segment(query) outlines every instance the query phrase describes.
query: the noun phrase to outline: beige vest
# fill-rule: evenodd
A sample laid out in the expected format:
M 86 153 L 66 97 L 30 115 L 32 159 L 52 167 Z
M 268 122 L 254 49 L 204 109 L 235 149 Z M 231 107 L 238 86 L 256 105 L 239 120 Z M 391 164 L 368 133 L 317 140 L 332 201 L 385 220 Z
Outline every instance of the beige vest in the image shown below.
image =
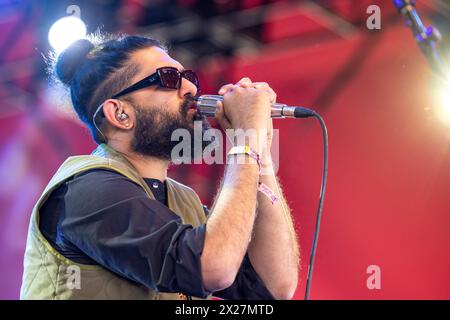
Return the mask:
M 123 157 L 107 145 L 102 144 L 90 155 L 69 157 L 58 170 L 45 189 L 33 209 L 30 221 L 24 261 L 24 270 L 20 298 L 25 299 L 182 299 L 186 297 L 182 294 L 158 292 L 143 285 L 130 281 L 111 272 L 99 265 L 85 265 L 74 262 L 57 252 L 45 238 L 39 229 L 39 211 L 52 192 L 68 179 L 78 173 L 95 168 L 102 168 L 118 172 L 142 187 L 150 199 L 155 199 L 150 189 L 131 164 Z M 168 207 L 179 216 L 184 224 L 191 224 L 194 228 L 205 223 L 206 219 L 200 199 L 192 189 L 171 179 L 167 178 Z

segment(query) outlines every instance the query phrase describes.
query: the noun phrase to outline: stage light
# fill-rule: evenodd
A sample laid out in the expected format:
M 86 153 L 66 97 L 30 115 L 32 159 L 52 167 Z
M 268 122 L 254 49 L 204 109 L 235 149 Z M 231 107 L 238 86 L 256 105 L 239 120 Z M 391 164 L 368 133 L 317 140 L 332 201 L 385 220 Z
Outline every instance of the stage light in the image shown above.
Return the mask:
M 450 126 L 450 75 L 447 80 L 438 88 L 437 96 L 436 115 L 441 122 L 448 126 Z
M 80 19 L 76 17 L 72 16 L 68 16 L 60 19 L 55 22 L 49 30 L 48 39 L 51 45 L 57 53 L 61 52 L 76 40 L 84 38 L 86 35 L 86 26 L 84 22 Z

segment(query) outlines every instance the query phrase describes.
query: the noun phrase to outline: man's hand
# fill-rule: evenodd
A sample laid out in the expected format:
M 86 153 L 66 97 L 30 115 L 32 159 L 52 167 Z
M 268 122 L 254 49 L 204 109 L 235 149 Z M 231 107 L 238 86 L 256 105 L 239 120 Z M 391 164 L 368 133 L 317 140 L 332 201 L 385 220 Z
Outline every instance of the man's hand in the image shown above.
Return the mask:
M 270 87 L 268 83 L 264 82 L 252 82 L 250 78 L 245 77 L 235 84 L 228 84 L 221 87 L 218 93 L 223 96 L 237 87 L 248 88 L 253 88 L 258 90 L 262 90 L 268 93 L 271 104 L 276 102 L 277 95 L 274 90 Z M 267 129 L 267 140 L 266 149 L 262 156 L 262 161 L 264 165 L 271 165 L 271 157 L 270 153 L 272 140 L 273 136 L 273 126 L 272 119 L 270 116 L 267 120 L 266 131 Z M 218 103 L 216 115 L 216 119 L 224 130 L 232 128 L 231 124 L 225 113 L 223 103 L 219 102 Z

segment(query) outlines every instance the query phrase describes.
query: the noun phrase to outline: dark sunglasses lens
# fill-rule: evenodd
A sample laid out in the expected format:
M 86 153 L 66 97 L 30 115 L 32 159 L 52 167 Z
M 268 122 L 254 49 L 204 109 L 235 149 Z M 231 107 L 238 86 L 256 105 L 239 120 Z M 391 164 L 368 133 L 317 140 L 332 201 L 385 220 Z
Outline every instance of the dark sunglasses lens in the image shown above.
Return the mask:
M 199 89 L 200 87 L 199 81 L 197 76 L 195 72 L 191 70 L 185 70 L 183 74 L 184 78 L 185 78 L 192 83 Z
M 166 88 L 174 89 L 178 89 L 179 88 L 180 78 L 180 74 L 177 69 L 167 68 L 161 68 L 160 70 L 159 68 L 159 73 L 161 81 L 161 85 Z

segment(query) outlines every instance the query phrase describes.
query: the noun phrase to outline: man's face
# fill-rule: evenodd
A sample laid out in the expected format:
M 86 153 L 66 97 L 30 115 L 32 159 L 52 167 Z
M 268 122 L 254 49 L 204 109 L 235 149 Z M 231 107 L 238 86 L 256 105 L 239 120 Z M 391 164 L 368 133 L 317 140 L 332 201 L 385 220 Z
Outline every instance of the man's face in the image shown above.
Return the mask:
M 133 151 L 141 155 L 152 156 L 166 160 L 176 160 L 171 158 L 172 148 L 180 142 L 171 140 L 172 134 L 176 129 L 187 129 L 190 133 L 193 140 L 195 136 L 193 132 L 194 128 L 194 121 L 202 121 L 202 131 L 209 129 L 209 124 L 205 118 L 199 116 L 196 110 L 191 108 L 192 99 L 197 93 L 197 89 L 195 85 L 182 77 L 182 82 L 181 86 L 178 90 L 163 88 L 156 85 L 138 90 L 128 95 L 126 99 L 134 108 L 136 118 L 135 123 L 134 137 L 131 142 L 131 147 Z M 181 71 L 183 67 L 180 63 L 174 60 L 163 50 L 157 47 L 139 50 L 132 56 L 132 62 L 138 64 L 142 70 L 132 79 L 131 83 L 134 83 L 155 72 L 157 68 L 168 66 L 174 67 Z M 208 143 L 200 143 L 201 147 L 205 147 Z M 194 141 L 190 141 L 193 147 Z

